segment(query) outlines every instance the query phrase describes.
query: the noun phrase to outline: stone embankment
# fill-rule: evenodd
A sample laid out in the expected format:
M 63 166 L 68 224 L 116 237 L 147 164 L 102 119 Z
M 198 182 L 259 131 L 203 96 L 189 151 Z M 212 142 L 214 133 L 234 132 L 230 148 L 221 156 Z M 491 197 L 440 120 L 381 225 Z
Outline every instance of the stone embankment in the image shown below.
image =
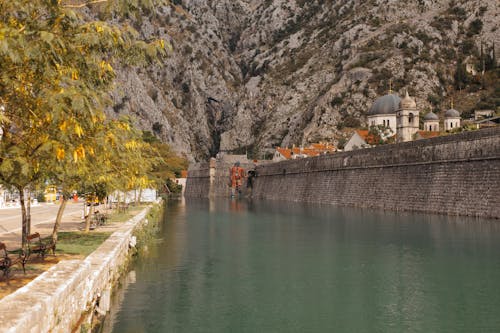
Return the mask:
M 129 251 L 133 247 L 135 240 L 133 235 L 135 230 L 148 222 L 147 215 L 151 208 L 147 208 L 128 221 L 116 231 L 95 251 L 83 260 L 74 260 L 62 261 L 48 270 L 30 283 L 2 299 L 0 303 L 0 332 L 10 333 L 27 332 L 71 332 L 81 325 L 88 326 L 92 316 L 86 316 L 96 311 L 104 315 L 109 309 L 111 290 L 129 260 Z
M 254 179 L 252 195 L 255 199 L 296 201 L 333 204 L 394 210 L 400 210 L 493 218 L 500 218 L 500 128 L 492 128 L 430 139 L 383 146 L 304 159 L 285 161 L 256 167 L 258 177 Z M 193 188 L 201 189 L 205 186 L 204 170 L 197 170 L 201 177 L 189 180 Z M 187 186 L 185 195 L 192 193 Z

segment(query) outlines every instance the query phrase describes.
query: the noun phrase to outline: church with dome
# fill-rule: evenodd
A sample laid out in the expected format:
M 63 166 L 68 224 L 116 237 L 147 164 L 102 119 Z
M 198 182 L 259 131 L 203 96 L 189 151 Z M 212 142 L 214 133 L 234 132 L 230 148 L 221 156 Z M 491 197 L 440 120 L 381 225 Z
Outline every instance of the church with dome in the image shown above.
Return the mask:
M 438 115 L 431 111 L 426 114 L 423 118 L 423 129 L 420 128 L 420 112 L 417 107 L 415 99 L 409 96 L 408 91 L 402 99 L 391 91 L 390 93 L 375 100 L 368 112 L 367 117 L 369 127 L 379 127 L 387 129 L 391 134 L 388 136 L 395 136 L 395 142 L 406 142 L 421 138 L 426 138 L 439 135 L 440 130 L 449 131 L 461 127 L 461 120 L 460 113 L 452 107 L 444 113 L 444 126 L 441 128 Z M 356 131 L 351 138 L 346 144 L 344 150 L 349 150 L 372 146 L 363 136 L 363 131 Z

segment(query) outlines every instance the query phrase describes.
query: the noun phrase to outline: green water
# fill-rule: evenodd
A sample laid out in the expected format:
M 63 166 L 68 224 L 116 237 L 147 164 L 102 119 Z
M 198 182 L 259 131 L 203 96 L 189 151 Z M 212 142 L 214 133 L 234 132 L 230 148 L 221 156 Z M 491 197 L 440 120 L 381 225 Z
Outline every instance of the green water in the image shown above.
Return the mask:
M 134 282 L 126 284 L 109 321 L 113 322 L 113 332 L 127 333 L 156 332 L 500 332 L 500 222 L 439 216 L 284 203 L 251 203 L 223 200 L 210 203 L 206 201 L 170 202 L 167 207 L 160 240 L 149 247 L 149 252 L 133 267 Z

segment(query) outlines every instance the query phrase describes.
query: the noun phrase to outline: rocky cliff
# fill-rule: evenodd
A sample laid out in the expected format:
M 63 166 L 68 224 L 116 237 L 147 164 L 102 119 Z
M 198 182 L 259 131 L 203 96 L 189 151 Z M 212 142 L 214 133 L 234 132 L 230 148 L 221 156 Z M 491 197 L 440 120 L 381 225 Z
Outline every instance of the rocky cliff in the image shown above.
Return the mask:
M 495 45 L 500 45 L 500 11 L 497 0 L 421 0 L 415 1 L 387 0 L 177 0 L 170 5 L 146 11 L 133 25 L 145 39 L 160 37 L 170 41 L 173 47 L 170 57 L 163 63 L 140 70 L 120 71 L 115 92 L 113 112 L 117 114 L 135 114 L 142 128 L 151 131 L 163 140 L 195 160 L 202 160 L 223 150 L 239 153 L 247 151 L 259 159 L 275 145 L 305 144 L 322 140 L 337 142 L 342 139 L 342 127 L 366 124 L 365 115 L 372 102 L 391 88 L 400 94 L 406 89 L 416 97 L 419 109 L 446 109 L 453 94 L 468 101 L 469 109 L 481 105 L 491 108 L 499 106 L 498 72 L 491 71 Z M 480 73 L 463 80 L 464 86 L 457 85 L 457 63 L 469 65 Z M 487 74 L 480 76 L 486 65 Z

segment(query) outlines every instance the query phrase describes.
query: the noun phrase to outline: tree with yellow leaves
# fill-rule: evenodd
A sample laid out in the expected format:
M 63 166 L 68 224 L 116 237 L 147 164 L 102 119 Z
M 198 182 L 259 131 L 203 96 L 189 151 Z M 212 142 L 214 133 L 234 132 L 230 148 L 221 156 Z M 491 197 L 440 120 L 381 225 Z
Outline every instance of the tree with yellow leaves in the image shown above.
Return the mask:
M 19 191 L 22 207 L 23 247 L 29 232 L 29 221 L 24 202 L 24 189 L 31 185 L 42 181 L 55 163 L 69 157 L 76 163 L 87 158 L 89 151 L 94 144 L 89 136 L 97 125 L 105 121 L 104 111 L 115 75 L 113 67 L 122 59 L 151 59 L 165 55 L 164 42 L 156 41 L 148 44 L 137 39 L 137 34 L 129 27 L 121 27 L 98 21 L 84 20 L 72 6 L 53 0 L 12 0 L 0 2 L 0 106 L 2 110 L 0 119 L 3 135 L 0 145 L 0 182 Z

